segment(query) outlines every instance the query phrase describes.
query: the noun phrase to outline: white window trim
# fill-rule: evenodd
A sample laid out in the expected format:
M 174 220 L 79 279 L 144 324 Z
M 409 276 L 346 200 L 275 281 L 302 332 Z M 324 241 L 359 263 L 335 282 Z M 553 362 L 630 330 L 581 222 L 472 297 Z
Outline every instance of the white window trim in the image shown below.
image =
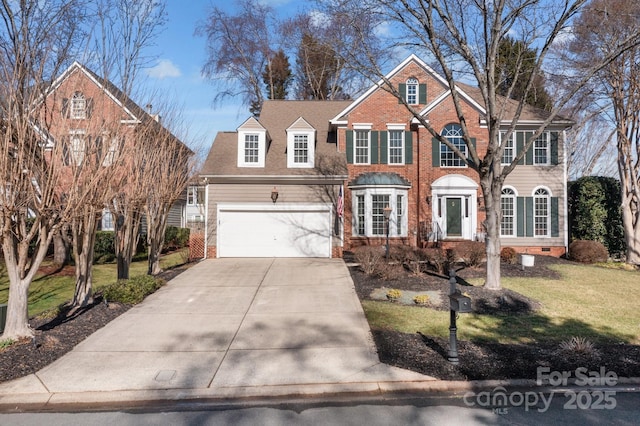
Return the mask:
M 87 100 L 85 96 L 80 92 L 76 92 L 70 100 L 69 105 L 70 110 L 69 117 L 72 119 L 87 119 Z M 76 108 L 76 103 L 81 103 L 82 108 Z
M 238 154 L 237 161 L 238 167 L 264 167 L 265 163 L 265 153 L 266 141 L 266 131 L 262 130 L 243 130 L 238 132 Z M 245 136 L 254 134 L 258 136 L 258 162 L 245 162 Z
M 541 163 L 536 162 L 535 147 L 535 140 L 532 144 L 531 148 L 533 151 L 533 165 L 538 166 L 549 166 L 551 163 L 550 154 L 551 156 L 551 149 L 550 132 L 546 131 L 540 134 L 537 138 L 546 138 L 546 155 L 545 157 L 547 162 Z
M 412 77 L 408 79 L 407 79 L 405 88 L 406 86 L 405 99 L 407 100 L 407 104 L 412 105 L 418 105 L 419 103 L 419 82 L 417 78 L 413 77 Z M 412 96 L 414 97 L 414 102 L 410 102 L 409 99 L 410 93 L 409 95 L 409 90 L 411 86 L 415 87 L 415 92 Z
M 532 193 L 533 203 L 533 213 L 532 211 L 533 219 L 533 238 L 547 238 L 551 237 L 551 204 L 552 192 L 548 187 L 544 186 L 538 186 L 533 189 Z M 536 211 L 536 198 L 546 198 L 547 209 L 546 226 L 546 231 L 547 231 L 545 235 L 536 235 L 535 229 Z M 548 194 L 544 197 L 536 195 L 537 190 L 545 190 Z
M 306 131 L 297 130 L 295 131 L 287 131 L 287 162 L 288 168 L 313 168 L 315 164 L 314 162 L 315 154 L 315 130 L 304 130 Z M 307 162 L 303 163 L 296 163 L 294 156 L 295 136 L 299 136 L 302 135 L 307 135 Z
M 84 160 L 86 153 L 86 131 L 81 129 L 77 130 L 70 130 L 70 138 L 69 151 L 71 159 L 74 165 L 80 166 Z M 80 151 L 76 151 L 75 141 L 77 140 L 80 141 L 82 147 L 81 156 L 77 156 Z
M 517 205 L 518 191 L 512 186 L 508 185 L 504 185 L 502 190 L 509 189 L 513 191 L 513 195 L 509 195 L 507 196 L 513 200 L 513 230 L 512 234 L 502 234 L 502 221 L 500 224 L 500 236 L 507 238 L 513 238 L 517 237 L 517 222 L 518 214 Z M 501 203 L 502 201 L 502 197 L 507 197 L 501 193 Z
M 515 144 L 517 131 L 513 131 L 511 135 L 511 157 L 509 162 L 505 162 L 504 159 L 504 151 L 502 156 L 501 157 L 501 165 L 505 166 L 506 165 L 510 165 L 515 157 L 516 153 L 516 142 Z M 500 132 L 500 143 L 502 144 L 503 140 L 503 136 L 505 136 L 507 132 Z
M 354 128 L 353 143 L 353 164 L 358 165 L 371 165 L 371 130 L 362 128 L 358 129 Z M 357 133 L 360 131 L 366 131 L 368 136 L 367 145 L 367 162 L 362 162 L 358 161 L 357 148 L 358 150 L 357 139 Z
M 453 154 L 456 161 L 462 162 L 462 165 L 442 165 L 442 158 L 443 148 L 449 150 L 448 146 L 442 142 L 438 142 L 440 143 L 439 156 L 440 168 L 461 169 L 468 168 L 468 165 L 465 159 L 459 157 L 451 150 L 452 154 Z M 463 143 L 462 147 L 464 148 L 463 153 L 465 157 L 468 157 L 468 149 L 467 145 L 462 136 L 459 136 Z M 443 135 L 441 131 L 442 137 L 448 140 L 450 136 Z M 449 123 L 454 124 L 461 126 L 456 123 Z M 449 124 L 442 129 L 447 127 Z
M 354 190 L 352 190 L 352 212 L 354 212 L 352 220 L 352 235 L 355 237 L 378 238 L 386 238 L 386 233 L 383 235 L 373 235 L 372 216 L 373 212 L 372 203 L 372 195 L 389 195 L 389 204 L 392 209 L 389 222 L 389 237 L 407 237 L 408 223 L 408 190 L 403 188 L 385 187 L 370 187 Z M 365 211 L 365 234 L 360 236 L 357 232 L 357 195 L 364 195 Z M 401 228 L 402 232 L 398 235 L 397 212 L 397 196 L 402 195 L 402 207 Z
M 387 123 L 387 164 L 400 166 L 405 164 L 406 135 L 406 124 Z M 393 131 L 402 131 L 401 162 L 395 163 L 391 163 L 391 141 L 390 132 Z

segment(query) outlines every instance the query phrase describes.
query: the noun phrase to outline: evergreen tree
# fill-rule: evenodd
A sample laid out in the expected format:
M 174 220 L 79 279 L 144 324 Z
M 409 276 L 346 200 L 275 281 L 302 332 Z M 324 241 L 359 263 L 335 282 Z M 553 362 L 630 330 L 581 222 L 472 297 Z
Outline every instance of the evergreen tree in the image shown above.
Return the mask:
M 281 48 L 268 62 L 265 67 L 263 74 L 263 80 L 267 88 L 267 99 L 287 99 L 288 89 L 293 79 L 291 68 L 287 57 Z

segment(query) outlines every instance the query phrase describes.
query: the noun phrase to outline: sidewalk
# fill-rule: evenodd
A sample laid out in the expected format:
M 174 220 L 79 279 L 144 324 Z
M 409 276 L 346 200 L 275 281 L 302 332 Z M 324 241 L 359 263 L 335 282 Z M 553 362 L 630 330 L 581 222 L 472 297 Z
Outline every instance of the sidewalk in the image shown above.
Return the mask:
M 59 404 L 132 404 L 166 400 L 202 400 L 257 397 L 321 395 L 347 393 L 366 394 L 403 389 L 410 390 L 428 389 L 449 390 L 452 386 L 470 388 L 470 383 L 444 382 L 413 372 L 379 363 L 369 329 L 346 266 L 340 259 L 218 259 L 204 261 L 181 274 L 139 305 L 131 309 L 91 336 L 63 357 L 36 373 L 20 379 L 0 384 L 0 407 L 26 407 L 51 409 Z

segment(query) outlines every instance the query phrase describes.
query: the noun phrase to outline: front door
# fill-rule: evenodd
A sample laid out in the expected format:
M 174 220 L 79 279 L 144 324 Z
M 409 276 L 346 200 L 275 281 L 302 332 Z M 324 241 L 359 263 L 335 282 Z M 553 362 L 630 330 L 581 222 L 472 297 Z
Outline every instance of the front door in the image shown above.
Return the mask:
M 447 237 L 462 237 L 462 198 L 455 197 L 457 198 L 446 198 L 446 233 Z

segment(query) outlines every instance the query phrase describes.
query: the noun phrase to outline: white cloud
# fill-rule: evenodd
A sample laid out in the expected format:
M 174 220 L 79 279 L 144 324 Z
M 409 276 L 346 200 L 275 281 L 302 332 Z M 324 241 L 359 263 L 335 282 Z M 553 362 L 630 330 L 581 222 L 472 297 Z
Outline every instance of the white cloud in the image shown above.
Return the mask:
M 168 59 L 161 59 L 156 66 L 147 70 L 147 75 L 153 78 L 162 79 L 167 78 L 171 78 L 180 77 L 182 74 L 179 68 Z

